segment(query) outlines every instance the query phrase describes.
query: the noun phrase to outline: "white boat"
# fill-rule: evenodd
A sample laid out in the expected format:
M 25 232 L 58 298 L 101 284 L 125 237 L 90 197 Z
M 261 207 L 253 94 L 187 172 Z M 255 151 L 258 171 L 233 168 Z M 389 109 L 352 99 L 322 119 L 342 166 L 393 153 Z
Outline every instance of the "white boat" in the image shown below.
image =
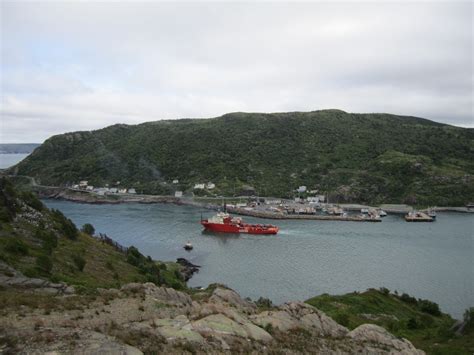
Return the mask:
M 388 216 L 387 215 L 387 214 L 384 210 L 380 210 L 379 212 L 379 216 L 382 217 Z
M 363 214 L 368 214 L 369 213 L 369 209 L 363 208 L 361 210 L 362 215 Z
M 193 244 L 192 246 L 191 242 L 188 241 L 184 246 L 183 248 L 188 251 L 192 250 L 193 248 Z

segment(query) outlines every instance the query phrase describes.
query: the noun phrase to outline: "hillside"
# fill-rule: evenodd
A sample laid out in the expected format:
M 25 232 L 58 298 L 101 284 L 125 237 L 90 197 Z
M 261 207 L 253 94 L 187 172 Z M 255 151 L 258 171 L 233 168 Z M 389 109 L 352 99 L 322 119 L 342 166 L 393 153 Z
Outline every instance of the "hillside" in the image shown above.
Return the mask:
M 78 230 L 76 226 L 58 210 L 49 210 L 33 193 L 18 191 L 7 178 L 0 178 L 0 262 L 14 268 L 27 277 L 43 279 L 55 283 L 65 283 L 87 293 L 99 287 L 105 288 L 116 287 L 132 282 L 153 282 L 159 285 L 166 285 L 181 289 L 186 288 L 179 264 L 155 262 L 139 253 L 133 246 L 127 249 L 116 245 L 106 238 L 99 239 L 90 235 L 93 227 L 85 227 L 88 233 Z
M 352 114 L 337 110 L 267 114 L 251 113 L 234 113 L 211 119 L 188 119 L 151 122 L 134 126 L 115 125 L 97 131 L 68 133 L 51 137 L 32 154 L 12 169 L 11 173 L 32 176 L 43 185 L 61 185 L 86 180 L 97 187 L 120 181 L 122 185 L 135 187 L 138 192 L 164 194 L 172 193 L 174 189 L 191 190 L 195 183 L 213 181 L 216 185 L 215 194 L 238 195 L 250 186 L 254 188 L 256 194 L 268 196 L 291 196 L 300 184 L 330 195 L 331 200 L 337 202 L 387 203 L 405 203 L 423 205 L 462 205 L 474 199 L 474 130 L 450 126 L 419 118 L 382 114 Z M 179 179 L 180 185 L 169 184 L 174 179 Z
M 474 350 L 474 308 L 467 309 L 464 317 L 467 324 L 462 335 L 458 334 L 452 329 L 454 322 L 452 318 L 448 315 L 441 313 L 437 305 L 431 301 L 418 299 L 405 294 L 390 293 L 388 289 L 382 288 L 380 290 L 370 289 L 362 293 L 356 292 L 338 296 L 325 294 L 309 299 L 307 303 L 323 311 L 341 324 L 353 330 L 362 324 L 371 323 L 384 327 L 397 336 L 409 339 L 414 345 L 430 354 L 472 354 Z

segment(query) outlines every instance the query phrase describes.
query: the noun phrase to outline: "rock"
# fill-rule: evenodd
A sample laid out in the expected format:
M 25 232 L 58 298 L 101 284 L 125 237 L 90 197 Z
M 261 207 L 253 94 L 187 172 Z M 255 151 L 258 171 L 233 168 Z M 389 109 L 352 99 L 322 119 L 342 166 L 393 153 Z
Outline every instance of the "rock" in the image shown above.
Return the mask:
M 247 312 L 254 313 L 256 309 L 256 305 L 253 303 L 248 301 L 241 298 L 239 294 L 232 290 L 218 287 L 214 291 L 212 295 L 209 300 L 210 302 L 219 303 L 226 303 L 232 306 L 241 311 L 245 311 Z
M 230 335 L 243 337 L 247 337 L 247 333 L 245 329 L 240 325 L 234 321 L 221 314 L 213 314 L 192 323 L 192 328 L 201 334 L 205 336 L 214 334 L 225 335 Z
M 249 337 L 255 340 L 263 342 L 269 342 L 273 340 L 273 337 L 265 330 L 249 322 L 242 324 L 242 325 L 246 331 Z
M 285 311 L 265 311 L 257 315 L 254 315 L 249 317 L 252 322 L 257 325 L 264 328 L 270 326 L 274 329 L 277 329 L 281 331 L 286 332 L 292 329 L 295 329 L 299 327 L 298 322 L 294 319 Z
M 13 288 L 30 290 L 35 292 L 46 293 L 55 295 L 68 294 L 74 293 L 74 288 L 63 283 L 53 283 L 47 280 L 36 278 L 30 278 L 25 276 L 20 272 L 1 261 L 0 262 L 0 286 Z
M 200 266 L 196 265 L 193 264 L 186 259 L 184 258 L 179 258 L 175 261 L 182 266 L 183 266 L 181 273 L 186 281 L 188 281 L 193 275 L 195 273 L 199 272 L 199 270 Z
M 396 337 L 383 328 L 373 324 L 363 324 L 348 333 L 348 337 L 349 337 L 359 342 L 365 343 L 366 342 L 375 344 L 377 347 L 384 346 L 392 349 L 400 354 L 409 354 L 420 355 L 425 354 L 424 352 L 415 348 L 411 342 L 405 339 Z

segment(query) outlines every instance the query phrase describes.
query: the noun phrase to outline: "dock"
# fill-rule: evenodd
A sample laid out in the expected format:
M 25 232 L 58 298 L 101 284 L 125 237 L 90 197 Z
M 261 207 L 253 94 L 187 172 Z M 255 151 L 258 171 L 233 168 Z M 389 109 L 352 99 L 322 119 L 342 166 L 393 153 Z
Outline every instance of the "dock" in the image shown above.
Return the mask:
M 227 211 L 234 214 L 249 216 L 260 218 L 272 219 L 289 220 L 310 220 L 333 221 L 363 222 L 380 222 L 383 220 L 380 218 L 374 218 L 354 216 L 327 215 L 303 214 L 287 214 L 275 212 L 248 210 L 240 208 L 234 207 L 227 207 Z

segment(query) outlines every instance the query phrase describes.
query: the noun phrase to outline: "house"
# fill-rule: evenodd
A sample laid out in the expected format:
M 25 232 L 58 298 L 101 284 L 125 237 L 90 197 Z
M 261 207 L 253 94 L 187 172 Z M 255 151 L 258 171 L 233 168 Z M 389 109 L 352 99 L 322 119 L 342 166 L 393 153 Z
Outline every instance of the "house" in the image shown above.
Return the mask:
M 302 199 L 298 197 L 297 197 L 293 200 L 297 203 L 298 203 L 302 201 Z
M 118 189 L 114 187 L 109 189 L 109 193 L 115 194 L 118 193 Z
M 196 185 L 195 183 L 194 189 L 203 189 L 205 188 L 205 184 L 203 183 L 197 183 Z
M 299 193 L 303 193 L 306 192 L 307 188 L 306 186 L 299 186 L 297 190 Z
M 84 180 L 79 182 L 79 187 L 82 188 L 86 188 L 88 185 L 88 181 Z
M 207 185 L 207 189 L 214 189 L 215 188 L 215 184 L 211 182 L 208 182 Z
M 317 188 L 316 190 L 310 190 L 309 193 L 312 194 L 317 194 L 318 192 Z
M 94 187 L 89 185 L 87 185 L 86 188 L 87 191 L 93 191 Z
M 127 189 L 126 188 L 122 188 L 117 191 L 122 194 L 123 194 L 127 193 Z
M 177 179 L 175 179 L 171 182 L 174 184 L 178 184 L 179 182 L 179 180 Z
M 319 203 L 319 198 L 316 196 L 310 196 L 309 198 L 308 196 L 306 200 L 311 204 L 315 204 Z
M 106 187 L 101 187 L 97 188 L 93 188 L 95 189 L 93 191 L 99 195 L 104 195 L 110 190 Z
M 128 193 L 131 194 L 136 194 L 136 190 L 134 188 L 130 188 L 129 190 L 128 188 Z
M 175 197 L 177 198 L 181 198 L 183 196 L 183 192 L 181 191 L 175 191 Z
M 278 205 L 282 203 L 281 199 L 277 199 L 267 198 L 265 200 L 265 204 L 270 205 Z
M 74 184 L 73 186 L 72 184 L 72 189 L 79 189 L 79 185 L 78 184 Z
M 316 197 L 318 198 L 319 202 L 325 202 L 326 198 L 325 195 L 317 195 Z

